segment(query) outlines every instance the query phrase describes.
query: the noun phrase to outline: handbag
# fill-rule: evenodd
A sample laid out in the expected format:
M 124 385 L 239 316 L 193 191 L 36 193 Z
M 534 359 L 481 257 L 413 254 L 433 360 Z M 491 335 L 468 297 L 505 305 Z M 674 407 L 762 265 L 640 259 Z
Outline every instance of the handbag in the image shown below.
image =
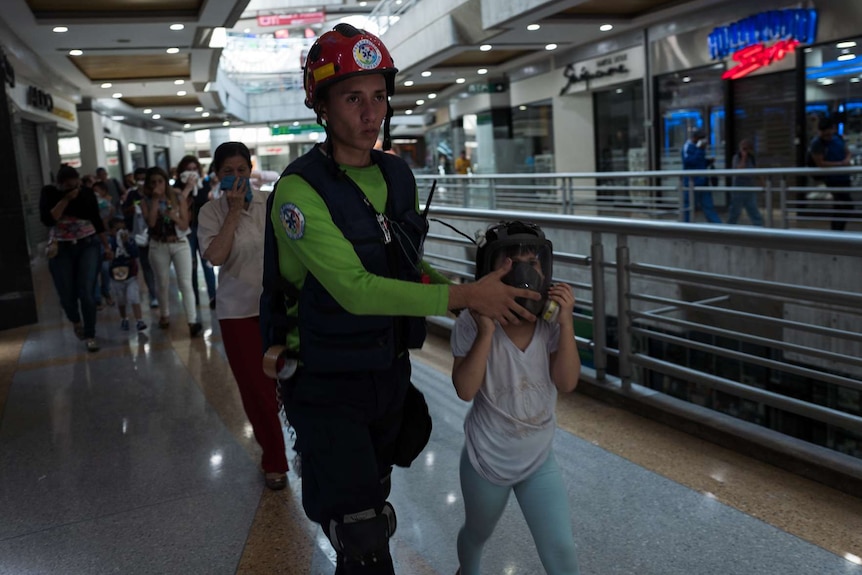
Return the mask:
M 57 241 L 54 236 L 54 228 L 52 227 L 49 232 L 49 237 L 48 242 L 45 249 L 45 254 L 48 259 L 51 259 L 57 256 L 59 247 Z

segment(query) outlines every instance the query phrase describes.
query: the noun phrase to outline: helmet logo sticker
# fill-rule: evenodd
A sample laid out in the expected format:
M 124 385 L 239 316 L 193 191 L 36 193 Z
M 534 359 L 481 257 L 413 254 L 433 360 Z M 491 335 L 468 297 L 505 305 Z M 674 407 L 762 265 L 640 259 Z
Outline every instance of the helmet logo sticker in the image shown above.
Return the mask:
M 304 215 L 298 206 L 293 203 L 284 203 L 280 209 L 280 218 L 287 237 L 293 240 L 301 239 L 304 235 L 305 221 Z
M 364 38 L 359 41 L 354 45 L 353 52 L 354 60 L 359 67 L 366 70 L 377 68 L 382 63 L 382 55 L 379 49 L 371 40 Z

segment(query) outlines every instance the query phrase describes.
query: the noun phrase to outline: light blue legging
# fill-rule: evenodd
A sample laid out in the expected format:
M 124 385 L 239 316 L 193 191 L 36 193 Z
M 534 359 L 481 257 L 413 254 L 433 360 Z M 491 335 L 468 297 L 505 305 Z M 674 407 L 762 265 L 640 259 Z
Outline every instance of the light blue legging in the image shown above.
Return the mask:
M 545 461 L 532 475 L 513 486 L 500 486 L 486 480 L 477 473 L 470 462 L 465 447 L 462 451 L 460 466 L 460 479 L 465 508 L 465 523 L 458 534 L 457 547 L 461 575 L 479 575 L 482 548 L 491 535 L 506 506 L 510 492 L 514 492 L 532 535 L 541 561 L 548 575 L 579 575 L 577 556 L 572 531 L 568 497 L 558 465 L 552 452 Z

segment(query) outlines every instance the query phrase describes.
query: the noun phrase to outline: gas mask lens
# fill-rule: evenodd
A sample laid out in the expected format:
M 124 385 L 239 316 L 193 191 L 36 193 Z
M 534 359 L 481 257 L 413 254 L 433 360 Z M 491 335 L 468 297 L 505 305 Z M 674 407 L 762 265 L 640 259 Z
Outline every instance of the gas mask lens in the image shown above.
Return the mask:
M 503 283 L 511 286 L 530 290 L 541 294 L 542 298 L 538 300 L 523 298 L 516 298 L 516 302 L 534 315 L 549 321 L 555 320 L 558 307 L 556 303 L 548 299 L 548 292 L 551 282 L 553 268 L 552 263 L 552 253 L 547 242 L 543 241 L 538 241 L 534 243 L 528 242 L 500 246 L 492 256 L 495 269 L 499 268 L 508 257 L 512 260 L 512 268 L 502 279 Z

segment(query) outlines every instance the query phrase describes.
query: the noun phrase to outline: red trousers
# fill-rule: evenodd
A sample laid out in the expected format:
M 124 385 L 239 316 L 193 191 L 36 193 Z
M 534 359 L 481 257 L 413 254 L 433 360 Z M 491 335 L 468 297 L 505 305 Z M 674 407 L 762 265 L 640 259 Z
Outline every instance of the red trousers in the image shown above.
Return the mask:
M 225 319 L 219 320 L 224 347 L 230 366 L 238 385 L 244 409 L 251 424 L 255 438 L 263 451 L 261 463 L 264 472 L 287 472 L 288 466 L 277 399 L 276 382 L 265 375 L 262 370 L 262 346 L 258 317 L 237 319 Z

